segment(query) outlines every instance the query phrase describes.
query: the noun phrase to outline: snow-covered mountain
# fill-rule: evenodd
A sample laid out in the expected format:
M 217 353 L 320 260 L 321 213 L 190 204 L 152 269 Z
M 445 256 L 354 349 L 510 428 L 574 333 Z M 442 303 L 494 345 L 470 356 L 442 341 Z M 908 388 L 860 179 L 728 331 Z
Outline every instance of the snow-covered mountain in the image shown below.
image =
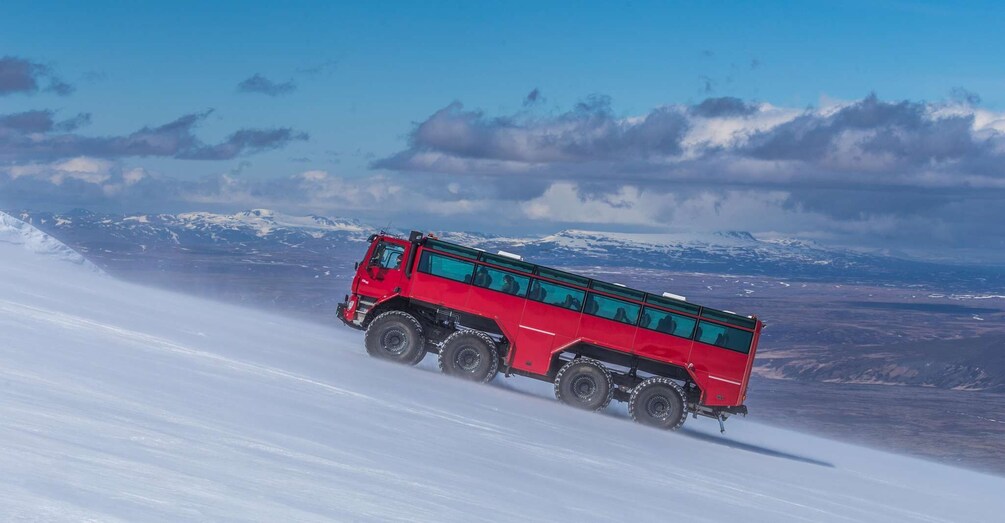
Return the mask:
M 568 267 L 603 266 L 650 268 L 674 271 L 758 275 L 816 280 L 879 283 L 928 283 L 943 290 L 987 292 L 1005 289 L 1005 272 L 999 267 L 958 266 L 907 260 L 887 255 L 864 253 L 824 246 L 808 241 L 790 238 L 759 238 L 742 231 L 683 234 L 650 234 L 564 230 L 548 235 L 520 237 L 492 235 L 475 232 L 438 231 L 442 238 L 488 250 L 507 250 L 541 263 Z M 317 216 L 291 216 L 259 208 L 234 214 L 203 213 L 115 215 L 78 210 L 62 214 L 22 211 L 12 213 L 85 253 L 100 258 L 107 254 L 116 259 L 146 253 L 185 250 L 239 256 L 262 253 L 286 263 L 311 265 L 297 257 L 322 256 L 332 260 L 348 249 L 357 257 L 360 243 L 380 228 L 349 219 L 336 219 Z
M 3 212 L 0 212 L 0 244 L 18 245 L 31 252 L 74 264 L 79 265 L 90 271 L 101 272 L 99 268 L 87 260 L 80 254 L 60 241 L 30 225 Z
M 812 437 L 744 420 L 732 420 L 724 437 L 711 420 L 691 420 L 675 435 L 630 424 L 621 408 L 602 416 L 565 408 L 550 398 L 550 385 L 516 377 L 481 386 L 445 378 L 428 361 L 419 369 L 397 367 L 366 357 L 356 331 L 296 321 L 183 295 L 126 284 L 26 250 L 20 245 L 0 244 L 0 511 L 5 520 L 183 521 L 187 520 L 322 521 L 656 520 L 727 521 L 998 521 L 1005 508 L 1005 479 Z

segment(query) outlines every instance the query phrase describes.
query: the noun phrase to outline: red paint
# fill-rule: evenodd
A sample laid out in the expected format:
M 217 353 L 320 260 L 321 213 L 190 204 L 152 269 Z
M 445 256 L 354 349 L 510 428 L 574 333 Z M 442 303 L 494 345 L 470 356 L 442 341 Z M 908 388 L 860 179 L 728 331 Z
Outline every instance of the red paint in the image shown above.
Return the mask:
M 355 321 L 360 295 L 379 304 L 395 297 L 406 298 L 495 320 L 512 346 L 506 361 L 512 368 L 543 376 L 549 373 L 554 354 L 581 341 L 604 348 L 684 368 L 702 391 L 701 404 L 712 407 L 729 407 L 743 404 L 762 325 L 755 317 L 753 329 L 743 329 L 754 334 L 749 353 L 740 352 L 532 300 L 525 297 L 527 289 L 522 287 L 520 295 L 513 295 L 421 272 L 418 268 L 420 256 L 427 248 L 422 241 L 414 245 L 400 238 L 378 235 L 374 239 L 353 280 L 353 295 L 342 316 L 345 321 Z M 369 263 L 381 241 L 402 247 L 405 251 L 397 268 L 381 268 Z M 474 261 L 437 250 L 438 255 L 451 257 L 481 266 L 506 270 L 511 273 L 611 297 L 607 293 L 498 266 L 486 261 Z M 658 305 L 617 297 L 622 300 L 661 310 Z M 406 266 L 410 258 L 412 263 L 411 275 L 406 275 Z M 727 324 L 708 318 L 701 319 L 710 323 Z M 677 314 L 694 318 L 699 316 L 673 311 Z M 410 257 L 413 248 L 418 250 Z

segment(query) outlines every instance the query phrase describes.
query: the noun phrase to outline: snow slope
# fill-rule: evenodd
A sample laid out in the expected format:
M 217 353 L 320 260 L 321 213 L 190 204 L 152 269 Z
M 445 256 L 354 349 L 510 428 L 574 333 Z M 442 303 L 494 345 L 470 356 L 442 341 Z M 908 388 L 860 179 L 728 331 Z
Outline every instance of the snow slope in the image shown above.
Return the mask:
M 459 521 L 504 520 L 557 521 L 1000 521 L 1005 508 L 1005 479 L 811 437 L 745 420 L 731 420 L 724 438 L 712 421 L 690 420 L 681 434 L 669 434 L 632 425 L 619 408 L 609 415 L 586 414 L 555 404 L 548 385 L 515 377 L 486 387 L 448 379 L 433 372 L 429 360 L 416 370 L 369 359 L 361 348 L 361 335 L 340 326 L 326 327 L 119 282 L 0 242 L 0 519 L 171 521 L 194 520 L 314 521 Z
M 0 244 L 19 245 L 29 251 L 37 254 L 51 257 L 85 267 L 88 271 L 101 272 L 99 269 L 74 250 L 31 225 L 0 211 Z

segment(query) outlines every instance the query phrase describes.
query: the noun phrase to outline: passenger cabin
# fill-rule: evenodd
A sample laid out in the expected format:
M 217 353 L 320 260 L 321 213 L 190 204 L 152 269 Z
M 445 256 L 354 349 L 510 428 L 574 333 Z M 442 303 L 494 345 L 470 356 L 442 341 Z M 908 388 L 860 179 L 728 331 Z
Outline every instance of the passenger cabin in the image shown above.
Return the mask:
M 408 292 L 410 299 L 461 311 L 494 320 L 515 345 L 506 362 L 509 367 L 525 373 L 543 375 L 551 370 L 557 354 L 574 345 L 583 344 L 634 355 L 646 360 L 671 364 L 686 370 L 702 390 L 702 403 L 711 406 L 735 406 L 743 402 L 760 327 L 757 319 L 697 305 L 683 300 L 657 295 L 519 260 L 510 256 L 498 255 L 427 237 L 420 245 Z M 404 252 L 398 250 L 386 256 L 402 256 Z

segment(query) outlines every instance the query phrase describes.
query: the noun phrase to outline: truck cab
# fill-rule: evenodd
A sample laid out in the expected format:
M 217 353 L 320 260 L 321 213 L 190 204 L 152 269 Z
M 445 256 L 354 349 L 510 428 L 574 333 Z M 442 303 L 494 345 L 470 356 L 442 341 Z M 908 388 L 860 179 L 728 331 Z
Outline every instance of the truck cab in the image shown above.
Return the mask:
M 369 241 L 370 245 L 362 262 L 356 262 L 356 270 L 351 287 L 352 295 L 347 297 L 344 303 L 339 304 L 337 315 L 342 321 L 360 326 L 365 319 L 367 313 L 375 304 L 400 293 L 405 280 L 406 262 L 411 259 L 409 255 L 413 253 L 413 245 L 406 240 L 384 234 L 370 235 Z

